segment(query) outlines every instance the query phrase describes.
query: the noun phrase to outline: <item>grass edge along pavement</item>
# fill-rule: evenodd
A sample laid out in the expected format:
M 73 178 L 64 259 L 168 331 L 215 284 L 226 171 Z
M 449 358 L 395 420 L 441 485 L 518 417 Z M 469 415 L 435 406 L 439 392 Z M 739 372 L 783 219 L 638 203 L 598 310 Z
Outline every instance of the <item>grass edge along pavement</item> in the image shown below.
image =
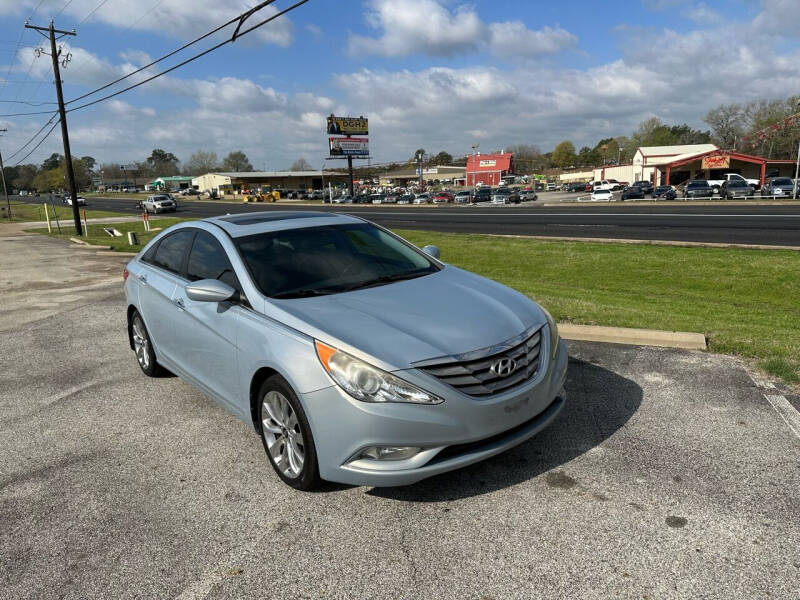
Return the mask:
M 162 230 L 174 224 L 187 219 L 161 218 L 159 219 L 150 219 L 151 232 L 146 232 L 142 221 L 133 221 L 121 223 L 106 224 L 100 223 L 89 223 L 86 234 L 80 239 L 90 245 L 109 246 L 112 251 L 137 253 L 147 243 Z M 53 226 L 53 232 L 50 236 L 68 241 L 76 235 L 71 220 L 66 227 L 62 224 L 62 232 L 58 233 Z M 141 245 L 133 246 L 128 244 L 127 235 L 128 231 L 136 231 Z M 111 237 L 102 229 L 112 227 L 124 235 L 120 237 Z M 37 227 L 24 230 L 28 232 L 48 235 L 46 228 Z
M 419 247 L 429 244 L 439 245 L 445 262 L 475 272 L 515 288 L 545 306 L 557 321 L 579 324 L 704 333 L 711 351 L 756 359 L 763 370 L 792 384 L 800 381 L 800 253 L 789 250 L 764 250 L 637 245 L 575 241 L 551 241 L 472 234 L 456 234 L 408 230 L 395 231 Z M 127 245 L 127 236 L 112 238 L 102 231 L 103 224 L 90 224 L 87 243 L 108 246 L 117 251 L 135 252 L 142 248 Z M 136 231 L 143 245 L 158 232 L 144 233 L 141 221 L 112 225 L 121 232 Z M 152 219 L 153 228 L 165 228 L 184 219 Z M 69 228 L 57 238 L 70 239 Z

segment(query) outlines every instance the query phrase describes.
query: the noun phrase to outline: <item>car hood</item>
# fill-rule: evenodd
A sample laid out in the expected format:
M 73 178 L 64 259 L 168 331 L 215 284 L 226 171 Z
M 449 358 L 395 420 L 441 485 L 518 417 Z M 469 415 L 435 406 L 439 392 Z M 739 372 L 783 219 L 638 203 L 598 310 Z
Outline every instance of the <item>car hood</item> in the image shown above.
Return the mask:
M 277 311 L 273 316 L 299 331 L 350 352 L 389 370 L 404 369 L 419 361 L 481 349 L 507 340 L 524 332 L 528 327 L 545 324 L 546 318 L 541 309 L 526 296 L 501 284 L 451 266 L 447 266 L 439 272 L 411 280 L 355 291 L 318 297 L 268 301 L 267 312 Z

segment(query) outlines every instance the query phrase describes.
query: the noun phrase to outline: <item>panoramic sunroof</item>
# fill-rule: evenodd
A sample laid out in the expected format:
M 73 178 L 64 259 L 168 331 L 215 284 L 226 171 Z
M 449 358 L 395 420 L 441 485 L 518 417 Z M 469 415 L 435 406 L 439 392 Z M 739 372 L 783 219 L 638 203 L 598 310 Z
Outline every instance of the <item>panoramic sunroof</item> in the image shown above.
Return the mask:
M 269 222 L 292 219 L 311 218 L 330 216 L 328 213 L 312 211 L 304 212 L 278 211 L 261 213 L 230 215 L 218 218 L 221 220 L 238 225 L 250 225 Z

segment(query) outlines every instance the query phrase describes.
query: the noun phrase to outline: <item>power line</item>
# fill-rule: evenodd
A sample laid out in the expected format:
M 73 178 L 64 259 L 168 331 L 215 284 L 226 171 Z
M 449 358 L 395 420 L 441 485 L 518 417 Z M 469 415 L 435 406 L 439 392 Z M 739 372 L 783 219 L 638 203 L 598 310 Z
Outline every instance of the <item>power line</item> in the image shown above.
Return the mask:
M 7 71 L 5 80 L 7 80 L 10 74 L 12 68 L 16 60 L 17 54 L 21 45 L 22 40 L 25 33 L 25 28 L 23 28 L 17 41 L 13 54 L 11 61 L 9 63 Z M 4 90 L 6 85 L 4 80 L 1 86 L 0 84 L 0 96 Z
M 40 102 L 36 103 L 28 101 L 16 100 L 0 100 L 0 103 L 12 103 L 23 104 L 31 106 L 35 106 L 54 105 L 57 103 L 53 102 Z M 33 81 L 29 83 L 34 83 Z
M 191 41 L 163 56 L 103 86 L 72 99 L 66 102 L 67 105 L 85 98 L 110 87 L 134 75 L 143 71 L 156 64 L 165 60 L 187 48 L 227 27 L 236 21 L 241 19 L 243 15 L 239 15 L 209 32 Z M 274 2 L 276 0 L 266 0 L 247 12 L 251 12 L 262 8 Z
M 20 153 L 38 137 L 41 132 L 52 122 L 56 115 L 54 112 L 53 115 L 25 144 L 19 148 L 12 154 L 7 157 L 7 159 L 12 159 Z
M 60 16 L 63 11 L 74 1 L 72 0 L 67 0 L 67 1 L 62 7 L 55 15 L 53 18 L 54 19 L 59 16 Z
M 150 14 L 165 1 L 163 0 L 157 0 L 157 2 L 137 19 L 125 29 L 131 29 L 141 22 L 144 18 Z
M 85 108 L 109 99 L 140 86 L 179 68 L 204 56 L 228 44 L 262 26 L 267 23 L 308 2 L 310 0 L 299 0 L 298 2 L 255 25 L 241 32 L 234 32 L 234 36 L 219 43 L 173 66 L 142 81 L 92 101 L 69 109 L 67 113 Z M 275 0 L 271 0 L 261 4 L 265 5 Z M 249 13 L 245 13 L 239 17 L 246 17 Z M 11 115 L 0 115 L 1 116 L 13 116 Z M 250 12 L 258 8 L 253 8 Z M 227 24 L 232 24 L 232 20 Z
M 55 129 L 60 123 L 60 118 L 53 125 L 50 129 L 45 135 L 23 158 L 16 162 L 13 166 L 17 166 L 25 161 L 32 153 L 36 151 L 39 147 L 52 133 Z
M 78 26 L 82 25 L 85 22 L 98 10 L 108 2 L 110 0 L 102 0 L 99 4 L 82 19 L 78 24 Z

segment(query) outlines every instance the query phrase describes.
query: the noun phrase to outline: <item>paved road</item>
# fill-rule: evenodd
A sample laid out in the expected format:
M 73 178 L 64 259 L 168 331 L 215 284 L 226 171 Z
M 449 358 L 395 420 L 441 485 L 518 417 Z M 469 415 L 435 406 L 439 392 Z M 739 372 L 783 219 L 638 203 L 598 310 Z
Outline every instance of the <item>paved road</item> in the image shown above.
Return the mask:
M 538 203 L 519 207 L 481 205 L 475 206 L 358 206 L 348 205 L 311 207 L 288 203 L 272 204 L 215 203 L 179 200 L 179 216 L 206 217 L 229 213 L 265 210 L 335 210 L 361 215 L 387 227 L 453 232 L 659 240 L 800 246 L 800 205 L 654 205 L 650 206 L 617 204 L 569 206 L 544 206 Z M 131 214 L 137 212 L 134 200 L 96 198 L 89 200 L 90 207 L 102 210 L 116 210 Z
M 281 483 L 269 468 L 259 439 L 250 429 L 177 378 L 148 379 L 141 374 L 125 341 L 120 256 L 105 256 L 39 236 L 28 239 L 0 238 L 4 272 L 0 316 L 0 514 L 0 599 L 173 598 L 184 600 L 236 598 L 459 599 L 555 598 L 710 599 L 797 598 L 800 593 L 800 441 L 736 358 L 698 352 L 573 343 L 567 385 L 570 402 L 553 426 L 524 445 L 486 462 L 406 488 L 378 489 L 330 485 L 318 494 L 297 493 Z M 103 262 L 109 275 L 85 281 L 80 261 Z

